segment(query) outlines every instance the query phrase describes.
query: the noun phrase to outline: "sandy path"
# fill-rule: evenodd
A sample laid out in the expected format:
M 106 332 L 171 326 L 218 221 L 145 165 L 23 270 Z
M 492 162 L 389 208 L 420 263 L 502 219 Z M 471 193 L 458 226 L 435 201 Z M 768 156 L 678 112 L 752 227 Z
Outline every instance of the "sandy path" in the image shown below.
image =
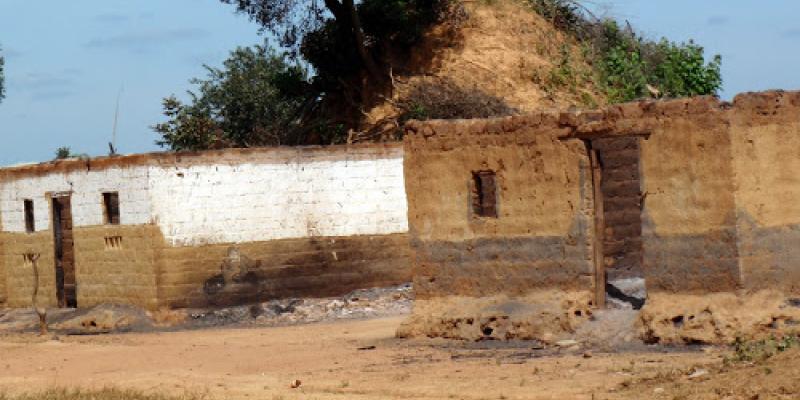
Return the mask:
M 402 318 L 393 318 L 276 328 L 207 330 L 185 332 L 138 334 L 64 338 L 60 341 L 41 342 L 30 336 L 0 338 L 0 387 L 13 392 L 51 386 L 96 388 L 106 386 L 130 387 L 147 390 L 178 392 L 207 392 L 214 398 L 303 399 L 590 399 L 614 398 L 614 390 L 624 382 L 695 364 L 718 363 L 718 356 L 701 353 L 638 353 L 611 355 L 597 354 L 587 359 L 579 354 L 532 358 L 533 351 L 524 347 L 500 349 L 477 349 L 473 346 L 441 341 L 401 341 L 394 338 L 394 332 Z M 289 385 L 295 378 L 303 381 L 301 388 L 292 390 Z M 358 350 L 369 346 L 375 346 L 375 350 Z

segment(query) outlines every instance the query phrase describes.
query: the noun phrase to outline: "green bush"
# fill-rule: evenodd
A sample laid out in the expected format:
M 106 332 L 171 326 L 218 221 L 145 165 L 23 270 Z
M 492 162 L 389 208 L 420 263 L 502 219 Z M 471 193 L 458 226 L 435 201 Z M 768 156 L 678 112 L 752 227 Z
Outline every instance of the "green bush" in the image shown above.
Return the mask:
M 746 341 L 738 337 L 733 344 L 733 355 L 724 359 L 725 363 L 742 362 L 761 362 L 789 349 L 800 345 L 800 337 L 790 335 L 779 338 L 771 337 L 767 339 L 752 341 Z
M 701 95 L 716 95 L 722 86 L 721 67 L 721 57 L 716 55 L 706 63 L 703 48 L 690 40 L 685 43 L 672 42 L 664 38 L 659 41 L 646 39 L 633 30 L 629 25 L 623 28 L 619 23 L 611 19 L 594 19 L 576 0 L 528 0 L 532 9 L 553 23 L 555 27 L 569 34 L 585 47 L 585 54 L 595 70 L 599 85 L 605 92 L 611 103 L 630 101 L 647 96 L 651 91 L 657 91 L 662 96 L 672 98 Z

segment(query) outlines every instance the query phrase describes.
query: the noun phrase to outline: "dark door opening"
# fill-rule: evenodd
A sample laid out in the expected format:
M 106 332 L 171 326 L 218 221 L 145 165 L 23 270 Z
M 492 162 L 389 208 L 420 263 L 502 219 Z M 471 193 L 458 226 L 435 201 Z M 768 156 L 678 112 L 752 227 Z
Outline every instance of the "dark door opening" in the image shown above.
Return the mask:
M 598 208 L 603 216 L 601 223 L 603 278 L 605 282 L 598 282 L 598 287 L 605 287 L 605 291 L 610 303 L 619 301 L 630 304 L 634 309 L 642 308 L 646 296 L 645 292 L 643 266 L 642 219 L 643 201 L 640 172 L 640 137 L 612 137 L 591 140 L 591 147 L 600 171 L 600 189 L 596 196 L 600 199 L 601 204 Z
M 70 195 L 57 194 L 52 197 L 54 242 L 55 254 L 56 292 L 59 307 L 64 307 L 77 308 L 77 290 L 75 270 L 74 244 L 73 239 L 73 224 L 71 212 L 71 199 Z

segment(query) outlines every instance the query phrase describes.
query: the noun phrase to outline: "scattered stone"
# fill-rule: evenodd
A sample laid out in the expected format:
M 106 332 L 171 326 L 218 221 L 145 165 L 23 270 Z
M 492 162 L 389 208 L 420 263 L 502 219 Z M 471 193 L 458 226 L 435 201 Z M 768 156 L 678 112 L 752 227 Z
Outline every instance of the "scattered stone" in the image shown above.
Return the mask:
M 703 376 L 708 374 L 708 371 L 704 369 L 693 369 L 693 371 L 689 374 L 688 378 L 691 379 L 695 379 Z
M 593 356 L 593 355 L 591 351 L 586 351 L 585 353 L 584 351 L 583 358 L 592 358 Z
M 665 392 L 665 390 L 664 388 L 658 387 L 659 388 L 655 388 L 653 392 L 655 393 L 653 394 L 661 394 Z
M 371 350 L 375 350 L 376 348 L 376 346 L 368 346 L 364 347 L 360 347 L 356 350 L 362 351 Z
M 299 388 L 302 384 L 303 383 L 299 380 L 293 380 L 290 386 L 293 389 Z
M 575 340 L 561 340 L 556 342 L 556 346 L 564 348 L 577 346 L 581 343 Z

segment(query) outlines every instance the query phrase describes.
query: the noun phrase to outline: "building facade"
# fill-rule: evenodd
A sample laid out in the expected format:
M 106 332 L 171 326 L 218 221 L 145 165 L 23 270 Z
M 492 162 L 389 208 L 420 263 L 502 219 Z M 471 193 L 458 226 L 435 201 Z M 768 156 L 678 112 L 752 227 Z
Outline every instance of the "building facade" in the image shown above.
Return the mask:
M 86 307 L 102 303 L 128 303 L 148 308 L 223 305 L 288 296 L 318 296 L 342 294 L 357 288 L 389 285 L 409 281 L 406 206 L 402 168 L 403 150 L 400 145 L 359 145 L 347 146 L 226 150 L 197 153 L 161 153 L 83 160 L 69 160 L 0 169 L 0 303 L 13 307 L 30 305 L 34 279 L 32 264 L 35 257 L 40 274 L 40 294 L 43 304 Z
M 414 280 L 418 300 L 443 304 L 439 306 L 425 305 L 426 310 L 448 309 L 446 317 L 420 318 L 406 330 L 431 336 L 445 336 L 487 325 L 479 319 L 506 320 L 504 330 L 494 326 L 488 332 L 510 332 L 538 317 L 523 314 L 515 323 L 513 319 L 521 299 L 554 290 L 583 294 L 584 306 L 603 306 L 608 277 L 644 277 L 649 300 L 656 297 L 775 291 L 787 297 L 800 295 L 800 133 L 800 92 L 772 92 L 740 94 L 731 104 L 708 97 L 663 101 L 645 101 L 614 106 L 598 111 L 552 111 L 532 115 L 483 120 L 413 122 L 407 125 L 405 144 L 405 169 Z M 470 299 L 493 297 L 505 303 L 470 311 Z M 683 315 L 673 317 L 683 328 Z M 585 310 L 575 309 L 575 315 L 586 315 Z M 672 302 L 688 298 L 670 297 Z

